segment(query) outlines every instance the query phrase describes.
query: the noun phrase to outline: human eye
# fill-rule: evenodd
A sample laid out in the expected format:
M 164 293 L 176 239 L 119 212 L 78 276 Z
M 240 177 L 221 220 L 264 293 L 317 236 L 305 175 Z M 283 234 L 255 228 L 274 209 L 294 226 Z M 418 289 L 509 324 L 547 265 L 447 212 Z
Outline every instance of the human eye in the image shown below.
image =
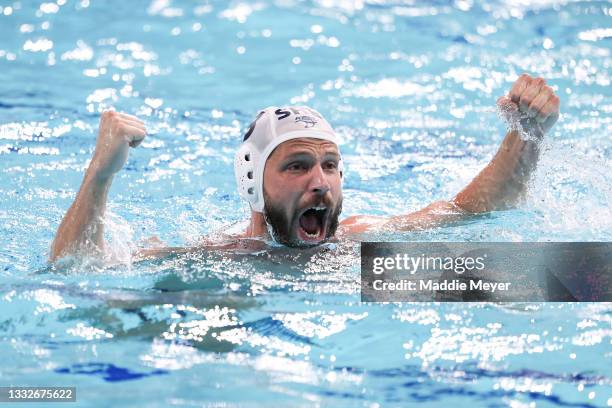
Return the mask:
M 329 160 L 323 163 L 323 168 L 327 170 L 334 170 L 338 168 L 338 162 L 335 160 Z
M 301 161 L 295 161 L 290 163 L 286 166 L 286 170 L 294 172 L 306 170 L 307 168 L 307 164 Z

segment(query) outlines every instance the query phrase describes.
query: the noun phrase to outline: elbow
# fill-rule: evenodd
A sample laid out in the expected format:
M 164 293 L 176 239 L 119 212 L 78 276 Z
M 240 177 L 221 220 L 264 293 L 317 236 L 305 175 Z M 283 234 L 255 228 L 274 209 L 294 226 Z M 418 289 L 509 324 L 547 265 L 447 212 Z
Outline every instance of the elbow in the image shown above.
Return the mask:
M 492 211 L 496 209 L 489 200 L 484 197 L 480 195 L 467 195 L 462 192 L 456 195 L 451 201 L 452 204 L 459 209 L 469 214 L 478 214 Z
M 61 258 L 62 254 L 62 249 L 57 240 L 54 240 L 51 245 L 48 259 L 48 263 L 52 264 L 59 260 Z
M 497 199 L 491 199 L 488 197 L 479 196 L 473 197 L 465 197 L 459 194 L 451 201 L 455 206 L 467 213 L 472 214 L 480 214 L 495 211 L 507 210 L 515 208 L 519 202 L 522 196 L 521 192 L 516 191 L 516 194 L 510 194 Z

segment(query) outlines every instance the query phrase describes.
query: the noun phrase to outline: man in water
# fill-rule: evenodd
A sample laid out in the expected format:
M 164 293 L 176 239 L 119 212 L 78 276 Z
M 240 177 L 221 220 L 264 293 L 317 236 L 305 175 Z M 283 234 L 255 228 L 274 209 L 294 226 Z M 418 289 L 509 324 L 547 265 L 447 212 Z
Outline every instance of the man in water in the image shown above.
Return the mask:
M 242 144 L 236 154 L 234 166 L 240 195 L 249 202 L 251 210 L 250 225 L 229 243 L 207 243 L 195 248 L 157 248 L 140 250 L 136 258 L 158 257 L 173 253 L 215 249 L 227 250 L 240 247 L 245 241 L 264 242 L 271 239 L 283 245 L 294 247 L 309 247 L 318 245 L 338 236 L 351 236 L 374 231 L 405 231 L 439 226 L 460 220 L 470 215 L 507 208 L 515 205 L 525 191 L 527 183 L 536 166 L 539 155 L 539 142 L 559 117 L 559 99 L 543 79 L 522 74 L 513 85 L 508 95 L 501 97 L 497 103 L 506 120 L 512 123 L 519 123 L 528 137 L 522 137 L 519 130 L 509 130 L 492 161 L 461 191 L 451 201 L 437 201 L 418 211 L 389 217 L 353 216 L 341 221 L 343 164 L 335 131 L 319 113 L 307 107 L 268 108 L 261 111 L 246 133 Z M 51 248 L 51 260 L 79 253 L 91 254 L 104 253 L 103 222 L 108 193 L 114 176 L 126 163 L 129 147 L 136 148 L 145 138 L 146 130 L 142 121 L 128 114 L 106 111 L 102 115 L 94 154 L 75 200 L 61 222 Z

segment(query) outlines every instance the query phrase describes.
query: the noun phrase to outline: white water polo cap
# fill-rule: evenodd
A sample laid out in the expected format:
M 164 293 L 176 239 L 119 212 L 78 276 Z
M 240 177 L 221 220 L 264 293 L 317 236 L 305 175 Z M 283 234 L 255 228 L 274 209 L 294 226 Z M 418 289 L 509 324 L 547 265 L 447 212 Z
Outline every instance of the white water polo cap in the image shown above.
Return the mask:
M 322 115 L 313 109 L 305 106 L 293 106 L 280 108 L 272 106 L 260 111 L 245 134 L 242 143 L 235 156 L 234 165 L 235 175 L 240 196 L 248 201 L 253 211 L 262 212 L 264 208 L 263 179 L 265 164 L 268 158 L 277 146 L 286 141 L 299 138 L 313 138 L 327 140 L 339 146 L 339 140 L 330 124 L 324 119 Z M 339 161 L 338 168 L 342 178 L 343 172 L 342 159 Z

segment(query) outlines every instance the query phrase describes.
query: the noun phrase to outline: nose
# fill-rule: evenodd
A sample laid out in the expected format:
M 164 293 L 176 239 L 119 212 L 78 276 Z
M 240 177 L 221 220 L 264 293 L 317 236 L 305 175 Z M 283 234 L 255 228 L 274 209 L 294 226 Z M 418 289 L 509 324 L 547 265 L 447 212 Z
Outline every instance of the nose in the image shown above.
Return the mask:
M 318 165 L 312 168 L 311 172 L 311 176 L 309 185 L 308 190 L 312 192 L 318 196 L 324 196 L 330 189 L 330 185 L 327 178 L 322 166 Z

